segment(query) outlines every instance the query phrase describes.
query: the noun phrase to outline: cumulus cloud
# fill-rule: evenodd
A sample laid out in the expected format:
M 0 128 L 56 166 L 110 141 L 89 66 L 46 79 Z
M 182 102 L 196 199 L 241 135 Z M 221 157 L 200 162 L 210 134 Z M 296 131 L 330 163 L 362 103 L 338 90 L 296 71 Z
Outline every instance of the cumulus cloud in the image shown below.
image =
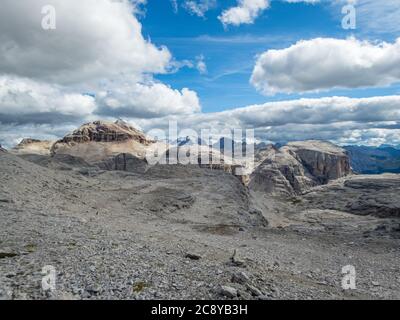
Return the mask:
M 258 17 L 266 10 L 270 8 L 270 0 L 238 0 L 237 6 L 228 9 L 222 12 L 222 13 L 219 17 L 219 19 L 225 26 L 230 25 L 238 26 L 242 24 L 253 24 Z M 288 3 L 305 3 L 312 4 L 319 3 L 321 0 L 280 0 Z
M 58 86 L 23 78 L 14 77 L 0 76 L 0 122 L 20 122 L 24 119 L 37 115 L 38 119 L 41 115 L 48 120 L 50 115 L 57 115 L 58 119 L 61 116 L 80 118 L 80 117 L 89 115 L 94 112 L 96 108 L 96 104 L 93 97 L 77 93 L 67 91 L 63 88 Z
M 146 118 L 162 117 L 167 115 L 184 114 L 188 114 L 201 111 L 199 99 L 196 92 L 192 91 L 187 88 L 180 90 L 174 90 L 165 84 L 154 82 L 149 83 L 137 83 L 121 85 L 114 88 L 110 91 L 99 92 L 96 97 L 99 108 L 97 113 L 102 115 L 131 117 Z
M 270 4 L 268 0 L 238 0 L 238 6 L 230 8 L 226 10 L 219 16 L 219 20 L 225 25 L 232 25 L 237 26 L 243 24 L 252 24 L 255 20 L 262 12 L 268 8 Z
M 168 49 L 164 47 L 158 47 L 142 35 L 142 27 L 135 15 L 139 14 L 138 5 L 145 4 L 146 0 L 68 0 L 40 0 L 20 1 L 2 0 L 0 18 L 0 123 L 52 123 L 71 120 L 75 118 L 114 111 L 116 116 L 120 114 L 140 117 L 163 116 L 169 114 L 196 112 L 200 110 L 200 103 L 196 93 L 188 89 L 176 90 L 153 79 L 155 74 L 175 72 L 184 64 L 174 61 Z M 56 30 L 46 30 L 42 28 L 42 8 L 45 4 L 54 6 L 56 14 Z
M 269 50 L 258 57 L 250 82 L 261 92 L 266 94 L 285 93 L 299 93 L 329 90 L 336 88 L 358 88 L 384 86 L 400 82 L 400 38 L 393 43 L 382 42 L 374 43 L 367 41 L 361 41 L 354 38 L 345 39 L 323 38 L 317 38 L 312 40 L 300 41 L 288 48 L 277 50 Z
M 124 72 L 134 74 L 166 72 L 171 59 L 171 53 L 164 47 L 159 48 L 147 40 L 143 38 L 141 25 L 132 13 L 136 12 L 135 6 L 128 0 L 113 1 L 109 0 L 66 1 L 60 0 L 37 0 L 23 1 L 3 0 L 0 15 L 0 72 L 14 74 L 21 76 L 65 83 L 90 80 L 94 78 L 114 76 Z M 56 10 L 56 30 L 43 30 L 41 24 L 42 19 L 41 8 L 46 5 L 52 5 Z

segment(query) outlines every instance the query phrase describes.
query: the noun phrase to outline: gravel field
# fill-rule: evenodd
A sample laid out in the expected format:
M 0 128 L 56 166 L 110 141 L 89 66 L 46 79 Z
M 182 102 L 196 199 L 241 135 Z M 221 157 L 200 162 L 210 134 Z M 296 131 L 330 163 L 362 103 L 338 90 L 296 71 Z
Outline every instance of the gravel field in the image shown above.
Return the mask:
M 287 202 L 275 197 L 265 198 L 263 207 L 259 207 L 261 196 L 243 186 L 237 178 L 222 171 L 180 166 L 157 166 L 143 173 L 115 171 L 96 171 L 90 176 L 82 176 L 77 167 L 61 168 L 47 168 L 6 153 L 0 154 L 0 299 L 400 299 L 400 234 L 399 221 L 394 216 L 358 215 L 343 211 L 342 203 L 335 208 L 324 204 L 318 197 L 330 200 L 319 192 L 312 192 Z M 355 266 L 357 288 L 353 290 L 342 290 L 342 268 L 348 265 Z M 54 266 L 56 273 L 56 291 L 42 290 L 42 269 L 46 266 Z M 397 188 L 390 188 L 394 203 L 398 194 Z M 387 176 L 376 176 L 375 181 L 387 181 Z M 399 176 L 390 176 L 390 181 L 399 183 Z M 325 193 L 329 191 L 329 185 L 324 187 Z

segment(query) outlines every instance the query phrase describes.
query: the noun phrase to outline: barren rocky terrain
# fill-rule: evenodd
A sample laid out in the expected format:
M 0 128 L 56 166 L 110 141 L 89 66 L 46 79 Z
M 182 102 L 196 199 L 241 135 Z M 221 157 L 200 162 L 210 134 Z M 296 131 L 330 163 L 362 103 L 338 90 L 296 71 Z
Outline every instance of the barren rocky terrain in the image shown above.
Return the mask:
M 168 165 L 149 166 L 137 156 L 124 154 L 92 162 L 68 154 L 68 145 L 63 146 L 63 154 L 14 154 L 0 149 L 0 299 L 400 299 L 400 205 L 399 201 L 400 177 L 396 175 L 357 176 L 352 174 L 342 151 L 327 145 L 310 142 L 280 150 L 273 148 L 264 151 L 259 169 L 247 184 L 230 172 L 196 166 Z M 57 274 L 55 291 L 43 291 L 41 286 L 43 266 L 54 265 Z M 342 290 L 342 268 L 348 265 L 355 266 L 357 289 Z M 279 187 L 269 185 L 272 177 L 280 180 Z M 269 151 L 280 154 L 273 162 Z M 315 161 L 314 169 L 306 165 Z

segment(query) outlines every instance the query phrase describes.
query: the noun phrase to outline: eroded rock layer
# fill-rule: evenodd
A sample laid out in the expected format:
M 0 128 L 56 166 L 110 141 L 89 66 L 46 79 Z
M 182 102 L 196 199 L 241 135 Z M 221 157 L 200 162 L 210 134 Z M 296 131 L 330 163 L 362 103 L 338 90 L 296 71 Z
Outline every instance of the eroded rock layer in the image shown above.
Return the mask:
M 300 194 L 312 187 L 325 184 L 333 180 L 349 175 L 351 171 L 349 158 L 344 150 L 328 142 L 316 141 L 299 142 L 291 143 L 279 149 L 274 147 L 269 147 L 262 151 L 264 161 L 256 167 L 250 178 L 249 187 L 254 190 L 274 194 L 295 195 Z

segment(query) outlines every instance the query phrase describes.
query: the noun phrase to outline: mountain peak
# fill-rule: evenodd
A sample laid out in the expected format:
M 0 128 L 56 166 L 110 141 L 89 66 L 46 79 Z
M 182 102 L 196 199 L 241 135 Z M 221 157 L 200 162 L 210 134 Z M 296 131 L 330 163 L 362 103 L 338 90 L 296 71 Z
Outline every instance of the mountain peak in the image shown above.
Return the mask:
M 125 122 L 121 120 L 114 122 L 105 121 L 101 120 L 97 120 L 83 125 L 59 141 L 57 143 L 75 143 L 98 142 L 123 142 L 129 140 L 134 140 L 145 145 L 150 145 L 155 141 L 148 139 L 144 133 Z

